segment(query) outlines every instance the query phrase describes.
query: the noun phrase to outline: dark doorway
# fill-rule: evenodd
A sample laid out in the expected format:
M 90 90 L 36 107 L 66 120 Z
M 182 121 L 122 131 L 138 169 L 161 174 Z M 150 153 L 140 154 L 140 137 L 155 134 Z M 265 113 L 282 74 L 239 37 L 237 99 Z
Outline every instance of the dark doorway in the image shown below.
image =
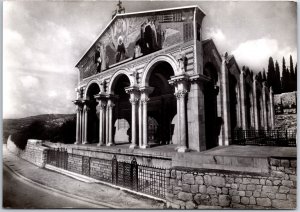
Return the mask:
M 125 88 L 130 86 L 130 82 L 127 76 L 123 74 L 118 77 L 118 78 L 113 89 L 114 90 L 115 98 L 115 104 L 113 118 L 113 132 L 115 144 L 119 144 L 132 142 L 131 141 L 131 105 L 129 101 L 129 99 L 130 95 L 126 93 Z
M 218 80 L 218 76 L 217 71 L 215 67 L 212 63 L 207 63 L 204 67 L 204 75 L 205 75 L 210 78 L 209 79 L 209 83 L 208 81 L 204 86 L 204 95 L 205 117 L 205 122 L 206 144 L 206 148 L 209 149 L 218 146 L 218 136 L 220 132 L 220 126 L 221 124 L 217 116 L 217 97 L 219 90 L 217 89 L 219 89 L 216 85 Z
M 89 86 L 87 93 L 87 98 L 89 101 L 88 121 L 87 126 L 87 139 L 89 143 L 98 143 L 99 141 L 99 112 L 97 109 L 97 107 L 98 103 L 94 97 L 94 95 L 98 94 L 100 91 L 98 84 L 94 83 Z
M 171 144 L 172 136 L 174 132 L 174 126 L 172 126 L 172 121 L 177 112 L 176 107 L 176 99 L 174 95 L 174 88 L 168 82 L 169 78 L 175 74 L 170 64 L 166 62 L 161 62 L 154 66 L 149 79 L 149 86 L 154 88 L 153 92 L 150 95 L 150 100 L 148 103 L 148 142 L 150 145 L 167 144 Z

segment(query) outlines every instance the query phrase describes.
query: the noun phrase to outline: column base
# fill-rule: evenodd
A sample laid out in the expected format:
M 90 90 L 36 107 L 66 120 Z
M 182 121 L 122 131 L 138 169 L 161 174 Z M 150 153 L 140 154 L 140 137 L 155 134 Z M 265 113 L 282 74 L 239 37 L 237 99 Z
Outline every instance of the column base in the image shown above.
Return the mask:
M 177 146 L 175 150 L 180 153 L 188 152 L 189 150 L 187 147 L 183 146 L 179 146 L 178 148 Z
M 88 144 L 88 141 L 83 141 L 82 145 L 83 144 Z
M 143 149 L 150 148 L 150 146 L 148 145 L 143 145 L 139 148 Z
M 115 144 L 113 143 L 109 143 L 105 146 L 115 146 Z
M 132 144 L 128 147 L 131 149 L 135 149 L 139 148 L 136 144 Z
M 103 143 L 98 143 L 97 146 L 107 146 Z
M 77 145 L 82 144 L 80 141 L 77 141 L 73 144 Z

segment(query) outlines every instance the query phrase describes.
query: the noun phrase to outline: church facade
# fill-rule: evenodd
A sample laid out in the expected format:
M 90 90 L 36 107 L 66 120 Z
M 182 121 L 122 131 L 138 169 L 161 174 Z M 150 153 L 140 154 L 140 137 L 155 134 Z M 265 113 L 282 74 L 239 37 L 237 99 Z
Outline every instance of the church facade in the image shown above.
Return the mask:
M 274 129 L 274 119 L 273 90 L 267 86 L 266 82 L 260 82 L 253 74 L 239 68 L 234 56 L 219 53 L 212 39 L 202 40 L 202 23 L 205 13 L 197 6 L 184 7 L 133 13 L 117 14 L 110 22 L 98 38 L 76 65 L 79 71 L 79 81 L 77 90 L 77 98 L 74 102 L 77 108 L 76 144 L 90 144 L 94 143 L 100 146 L 110 146 L 130 143 L 129 148 L 149 148 L 160 145 L 173 145 L 178 152 L 195 151 L 203 151 L 218 146 L 230 145 L 235 130 L 261 130 Z

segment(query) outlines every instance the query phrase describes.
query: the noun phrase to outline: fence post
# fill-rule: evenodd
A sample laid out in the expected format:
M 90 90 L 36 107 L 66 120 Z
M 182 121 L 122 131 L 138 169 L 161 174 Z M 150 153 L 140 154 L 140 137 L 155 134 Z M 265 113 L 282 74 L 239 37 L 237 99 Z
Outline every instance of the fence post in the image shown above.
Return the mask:
M 135 156 L 131 162 L 131 189 L 137 191 L 138 189 L 138 166 Z
M 112 161 L 112 183 L 116 185 L 117 183 L 118 174 L 117 172 L 118 168 L 117 167 L 118 163 L 117 160 L 116 155 L 114 155 Z

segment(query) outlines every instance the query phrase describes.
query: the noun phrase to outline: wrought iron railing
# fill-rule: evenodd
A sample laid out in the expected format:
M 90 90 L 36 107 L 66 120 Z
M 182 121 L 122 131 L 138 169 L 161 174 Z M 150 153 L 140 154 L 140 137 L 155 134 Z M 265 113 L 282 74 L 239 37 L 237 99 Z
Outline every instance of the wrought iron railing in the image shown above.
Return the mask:
M 63 148 L 56 148 L 54 149 L 48 150 L 47 155 L 47 159 L 46 163 L 63 169 L 67 169 L 68 165 L 68 154 L 67 149 Z
M 283 130 L 235 130 L 233 134 L 232 142 L 233 144 L 242 145 L 248 145 L 269 146 L 276 146 L 295 147 L 296 145 L 296 131 L 290 130 L 281 131 Z
M 48 149 L 47 154 L 47 164 L 51 165 L 87 176 L 96 179 L 136 191 L 160 198 L 165 198 L 165 179 L 166 169 L 149 166 L 139 165 L 134 157 L 130 162 L 122 161 L 118 161 L 115 154 L 112 160 L 101 159 L 92 157 L 72 154 L 68 154 L 66 149 L 60 148 L 58 149 Z

